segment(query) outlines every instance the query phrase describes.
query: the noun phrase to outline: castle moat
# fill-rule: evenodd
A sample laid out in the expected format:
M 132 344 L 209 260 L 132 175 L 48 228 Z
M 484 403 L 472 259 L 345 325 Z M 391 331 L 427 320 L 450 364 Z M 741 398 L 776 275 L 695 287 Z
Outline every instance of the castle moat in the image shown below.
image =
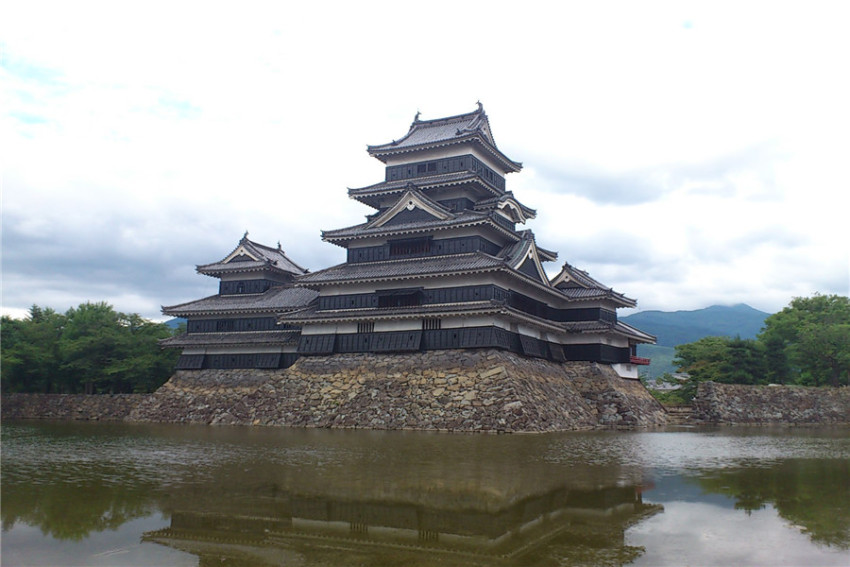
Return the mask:
M 471 435 L 422 432 L 190 426 L 185 425 L 17 421 L 2 424 L 2 565 L 579 565 L 847 565 L 850 558 L 850 431 L 846 428 L 684 428 L 661 431 L 598 431 L 516 435 Z

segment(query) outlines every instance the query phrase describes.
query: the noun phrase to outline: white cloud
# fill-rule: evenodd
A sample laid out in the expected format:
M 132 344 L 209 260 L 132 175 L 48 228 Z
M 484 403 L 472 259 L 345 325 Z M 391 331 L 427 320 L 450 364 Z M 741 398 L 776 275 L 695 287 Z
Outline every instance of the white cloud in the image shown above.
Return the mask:
M 192 273 L 192 265 L 223 257 L 247 228 L 259 242 L 281 243 L 294 260 L 315 270 L 344 259 L 343 250 L 319 240 L 320 231 L 359 223 L 369 209 L 346 199 L 346 188 L 371 184 L 382 178 L 381 164 L 367 157 L 363 147 L 402 136 L 417 109 L 427 118 L 468 111 L 479 98 L 486 106 L 500 148 L 527 167 L 507 180 L 517 197 L 540 213 L 530 224 L 540 243 L 650 309 L 697 308 L 713 303 L 745 302 L 766 310 L 779 310 L 795 295 L 848 292 L 850 263 L 842 202 L 850 177 L 842 164 L 849 152 L 848 87 L 839 71 L 850 43 L 836 15 L 840 2 L 801 7 L 774 4 L 614 3 L 600 5 L 431 2 L 427 8 L 390 2 L 300 4 L 255 2 L 237 7 L 190 2 L 144 4 L 19 2 L 5 8 L 0 82 L 7 111 L 0 119 L 3 156 L 3 308 L 25 308 L 34 302 L 64 309 L 81 299 L 113 301 L 118 309 L 156 317 L 159 304 L 188 300 L 211 282 Z M 44 285 L 25 285 L 36 272 Z
M 802 565 L 838 566 L 846 564 L 846 552 L 824 546 L 816 546 L 796 527 L 779 517 L 772 505 L 745 515 L 742 511 L 701 503 L 672 502 L 664 504 L 664 511 L 629 529 L 626 533 L 627 545 L 644 546 L 647 552 L 633 563 L 637 566 L 650 565 L 654 567 L 704 564 L 721 565 L 783 566 Z

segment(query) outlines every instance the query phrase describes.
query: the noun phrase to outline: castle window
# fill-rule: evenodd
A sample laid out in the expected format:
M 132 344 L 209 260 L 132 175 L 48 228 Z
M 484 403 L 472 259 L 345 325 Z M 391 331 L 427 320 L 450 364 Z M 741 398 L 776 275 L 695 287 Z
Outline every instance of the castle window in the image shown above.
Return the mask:
M 422 304 L 422 291 L 420 287 L 415 289 L 387 290 L 378 292 L 378 308 L 402 307 L 417 306 Z
M 374 332 L 375 323 L 372 321 L 367 321 L 365 322 L 359 322 L 357 325 L 357 333 L 370 333 Z
M 431 238 L 419 238 L 417 239 L 409 239 L 390 242 L 390 257 L 399 257 L 426 254 L 430 251 Z
M 441 319 L 422 319 L 422 330 L 441 330 Z
M 436 161 L 432 162 L 424 163 L 417 164 L 417 175 L 420 175 L 428 173 L 437 171 L 437 162 Z

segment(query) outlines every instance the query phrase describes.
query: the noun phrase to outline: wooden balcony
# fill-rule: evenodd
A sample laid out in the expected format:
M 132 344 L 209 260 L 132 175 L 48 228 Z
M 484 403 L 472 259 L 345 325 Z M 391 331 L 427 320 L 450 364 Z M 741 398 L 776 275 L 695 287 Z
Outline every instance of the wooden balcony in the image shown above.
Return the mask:
M 630 357 L 630 363 L 636 365 L 649 365 L 652 361 L 648 358 L 635 356 L 633 355 L 631 356 Z

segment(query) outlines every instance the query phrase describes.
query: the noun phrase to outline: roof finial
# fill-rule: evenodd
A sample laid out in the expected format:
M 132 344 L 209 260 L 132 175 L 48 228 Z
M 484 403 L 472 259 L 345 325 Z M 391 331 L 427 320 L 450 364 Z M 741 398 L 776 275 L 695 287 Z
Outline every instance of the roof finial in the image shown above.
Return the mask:
M 282 251 L 282 246 L 280 240 L 278 240 L 277 245 L 278 250 L 281 251 Z
M 421 113 L 418 109 L 414 118 L 414 123 L 419 122 L 419 118 L 421 114 Z
M 478 110 L 479 112 L 483 112 L 483 104 L 482 104 L 479 99 L 476 103 L 478 106 Z
M 243 242 L 245 240 L 247 240 L 248 236 L 249 233 L 247 229 L 246 230 L 242 238 Z

